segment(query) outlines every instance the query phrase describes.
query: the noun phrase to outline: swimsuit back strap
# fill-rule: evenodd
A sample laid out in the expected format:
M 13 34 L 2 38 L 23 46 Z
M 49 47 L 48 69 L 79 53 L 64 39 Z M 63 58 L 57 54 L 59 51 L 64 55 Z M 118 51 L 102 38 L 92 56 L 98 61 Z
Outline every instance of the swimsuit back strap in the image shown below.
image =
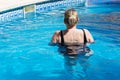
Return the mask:
M 81 30 L 83 30 L 84 38 L 84 44 L 88 43 L 87 42 L 86 34 L 84 29 Z
M 64 39 L 63 34 L 61 29 L 60 33 L 61 39 L 61 44 L 63 47 L 64 43 Z

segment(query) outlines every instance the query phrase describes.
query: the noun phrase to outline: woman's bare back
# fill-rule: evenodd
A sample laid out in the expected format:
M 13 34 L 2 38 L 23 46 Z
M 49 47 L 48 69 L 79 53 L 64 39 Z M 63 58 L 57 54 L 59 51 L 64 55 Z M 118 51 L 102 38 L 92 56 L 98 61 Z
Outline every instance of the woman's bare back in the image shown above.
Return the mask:
M 73 29 L 69 30 L 63 30 L 62 32 L 64 39 L 64 43 L 67 44 L 83 44 L 84 42 L 84 34 L 82 29 Z M 89 43 L 95 42 L 94 41 L 90 33 L 87 29 L 84 29 L 86 36 L 88 44 Z M 58 36 L 59 37 L 58 40 L 60 44 L 61 42 L 60 30 Z

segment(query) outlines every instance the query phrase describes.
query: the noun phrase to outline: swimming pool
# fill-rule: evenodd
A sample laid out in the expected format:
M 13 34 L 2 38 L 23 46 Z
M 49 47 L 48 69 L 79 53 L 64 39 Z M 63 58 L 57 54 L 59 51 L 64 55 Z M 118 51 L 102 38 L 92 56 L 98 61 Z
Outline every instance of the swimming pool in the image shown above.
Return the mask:
M 63 7 L 56 9 L 45 11 L 38 13 L 30 13 L 26 14 L 26 18 L 19 19 L 8 22 L 6 22 L 2 24 L 0 24 L 0 80 L 54 80 L 114 80 L 112 79 L 119 80 L 120 78 L 120 53 L 120 42 L 119 44 L 120 38 L 120 11 L 119 6 L 111 5 L 108 6 L 96 7 L 85 8 L 87 7 L 74 6 L 74 7 L 79 13 L 80 21 L 77 26 L 79 28 L 86 28 L 91 31 L 97 43 L 90 45 L 90 48 L 94 50 L 94 55 L 90 57 L 86 63 L 80 64 L 80 63 L 79 59 L 70 58 L 66 58 L 57 51 L 57 46 L 49 46 L 48 44 L 51 39 L 53 33 L 57 30 L 65 29 L 65 26 L 63 22 L 63 14 L 67 7 Z M 85 67 L 87 70 L 86 72 L 81 69 Z

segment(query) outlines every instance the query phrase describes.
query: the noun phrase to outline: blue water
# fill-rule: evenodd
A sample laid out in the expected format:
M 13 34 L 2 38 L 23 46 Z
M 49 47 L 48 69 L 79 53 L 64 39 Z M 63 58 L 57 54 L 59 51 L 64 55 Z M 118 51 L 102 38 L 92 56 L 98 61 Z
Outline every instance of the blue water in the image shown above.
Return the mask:
M 78 11 L 80 19 L 80 20 L 77 26 L 79 28 L 87 28 L 92 33 L 95 40 L 95 44 L 91 44 L 89 47 L 94 51 L 94 55 L 93 55 L 88 59 L 65 57 L 58 52 L 58 47 L 56 46 L 49 46 L 48 43 L 49 43 L 54 32 L 57 30 L 65 29 L 65 26 L 63 22 L 63 16 L 64 12 L 67 8 L 68 7 L 63 7 L 49 11 L 46 11 L 38 13 L 32 13 L 26 14 L 26 18 L 11 21 L 0 24 L 0 80 L 120 80 L 120 53 L 120 10 L 119 6 L 114 6 L 116 5 L 112 6 L 92 7 L 87 7 L 89 8 L 84 7 L 74 6 L 74 8 Z

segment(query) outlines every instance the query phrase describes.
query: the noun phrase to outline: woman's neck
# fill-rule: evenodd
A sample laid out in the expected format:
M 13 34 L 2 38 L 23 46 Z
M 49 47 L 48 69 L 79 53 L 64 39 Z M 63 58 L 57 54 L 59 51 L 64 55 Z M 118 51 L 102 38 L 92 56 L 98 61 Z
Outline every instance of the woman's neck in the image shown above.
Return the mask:
M 67 30 L 71 30 L 76 29 L 76 26 L 71 27 L 67 26 Z

